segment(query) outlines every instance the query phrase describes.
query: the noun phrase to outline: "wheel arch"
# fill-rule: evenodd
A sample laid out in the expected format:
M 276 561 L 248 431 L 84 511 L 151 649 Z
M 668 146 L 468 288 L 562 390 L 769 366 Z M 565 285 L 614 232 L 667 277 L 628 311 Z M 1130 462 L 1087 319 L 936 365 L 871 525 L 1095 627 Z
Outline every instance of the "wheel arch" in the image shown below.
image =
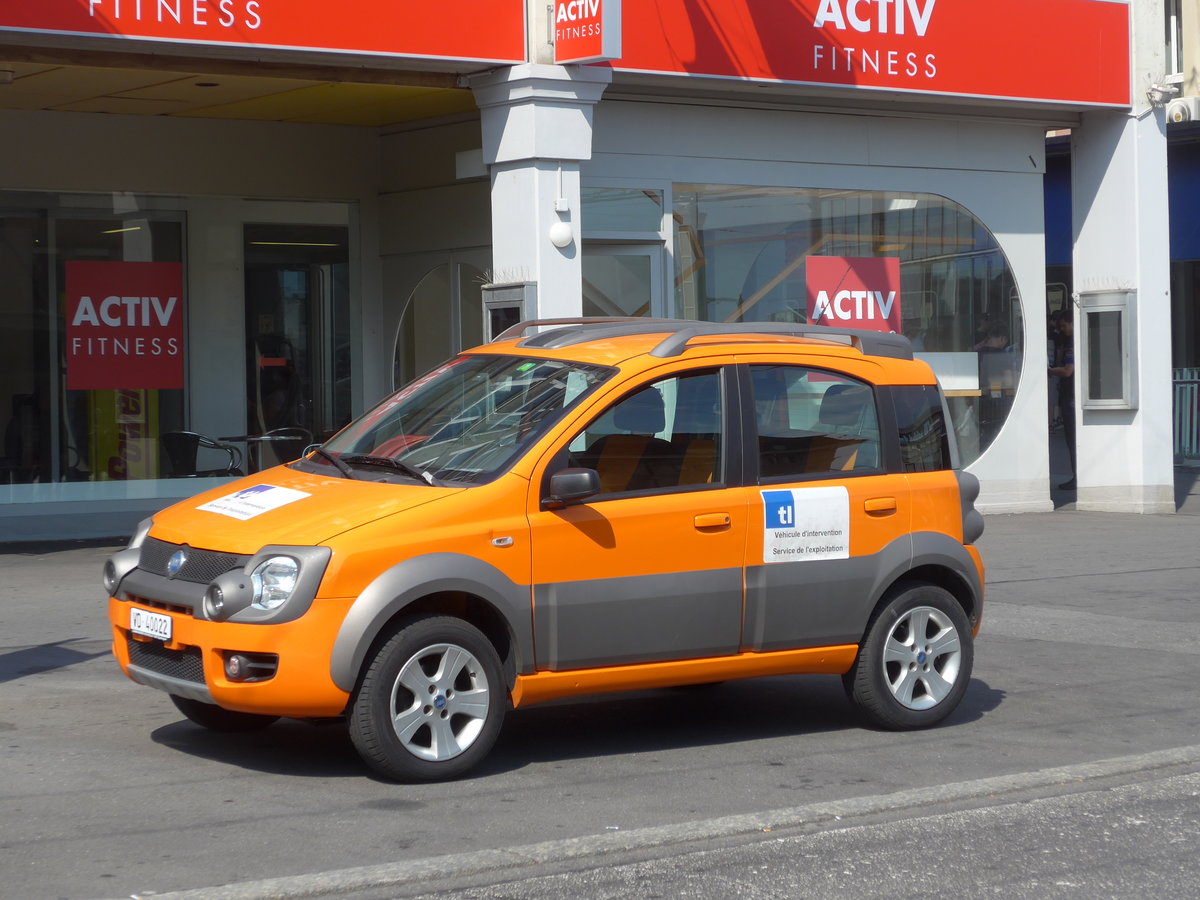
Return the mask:
M 929 583 L 946 590 L 961 606 L 974 632 L 981 620 L 983 600 L 983 584 L 970 554 L 960 542 L 938 533 L 918 533 L 913 535 L 913 552 L 911 562 L 904 570 L 892 572 L 875 593 L 875 602 L 867 621 L 866 629 L 889 599 L 907 583 Z
M 341 689 L 353 694 L 365 665 L 380 644 L 392 635 L 401 621 L 420 615 L 449 615 L 467 622 L 480 630 L 498 652 L 508 689 L 526 660 L 532 659 L 528 586 L 517 585 L 497 569 L 477 559 L 459 554 L 444 553 L 415 557 L 384 571 L 356 598 L 338 631 L 330 661 L 331 678 Z

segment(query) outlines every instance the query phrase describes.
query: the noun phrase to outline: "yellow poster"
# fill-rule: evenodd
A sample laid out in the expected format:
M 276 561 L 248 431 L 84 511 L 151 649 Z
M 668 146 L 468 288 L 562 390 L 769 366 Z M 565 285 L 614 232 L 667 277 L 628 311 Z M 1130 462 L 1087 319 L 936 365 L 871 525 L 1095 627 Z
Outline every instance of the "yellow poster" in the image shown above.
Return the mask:
M 93 480 L 116 481 L 158 478 L 158 390 L 148 389 L 92 390 L 89 409 L 90 461 Z

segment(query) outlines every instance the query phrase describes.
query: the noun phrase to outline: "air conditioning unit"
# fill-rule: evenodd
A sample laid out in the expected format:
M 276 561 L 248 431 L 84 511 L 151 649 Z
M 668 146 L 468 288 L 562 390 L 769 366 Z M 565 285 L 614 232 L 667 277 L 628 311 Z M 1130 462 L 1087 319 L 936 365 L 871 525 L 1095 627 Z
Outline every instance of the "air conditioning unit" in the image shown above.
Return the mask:
M 1194 97 L 1182 97 L 1170 101 L 1166 108 L 1166 120 L 1170 123 L 1200 122 L 1200 98 Z

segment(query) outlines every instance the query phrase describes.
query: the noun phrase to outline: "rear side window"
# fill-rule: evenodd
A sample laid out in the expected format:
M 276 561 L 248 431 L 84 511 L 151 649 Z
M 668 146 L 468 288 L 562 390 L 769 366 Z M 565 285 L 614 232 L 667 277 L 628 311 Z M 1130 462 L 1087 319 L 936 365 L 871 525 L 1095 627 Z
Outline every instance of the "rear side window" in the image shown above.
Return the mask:
M 752 365 L 750 369 L 757 431 L 760 480 L 768 481 L 792 481 L 838 474 L 876 472 L 880 467 L 880 433 L 873 390 L 869 385 L 840 374 L 800 366 L 780 365 Z
M 945 419 L 939 391 L 935 386 L 897 386 L 892 388 L 896 413 L 903 469 L 907 472 L 922 472 L 949 469 L 953 467 Z

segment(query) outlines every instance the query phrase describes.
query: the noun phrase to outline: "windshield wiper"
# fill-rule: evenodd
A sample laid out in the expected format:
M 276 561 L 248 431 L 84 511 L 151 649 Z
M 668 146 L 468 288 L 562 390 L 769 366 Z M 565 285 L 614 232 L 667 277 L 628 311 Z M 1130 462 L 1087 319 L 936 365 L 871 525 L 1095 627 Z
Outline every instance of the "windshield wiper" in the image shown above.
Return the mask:
M 351 467 L 344 462 L 339 456 L 328 451 L 321 446 L 316 446 L 313 451 L 334 465 L 343 476 L 351 480 L 356 480 L 357 476 L 355 476 Z
M 343 462 L 355 464 L 372 465 L 393 468 L 410 476 L 424 481 L 433 487 L 437 485 L 436 479 L 427 471 L 391 457 L 364 455 L 343 456 Z

